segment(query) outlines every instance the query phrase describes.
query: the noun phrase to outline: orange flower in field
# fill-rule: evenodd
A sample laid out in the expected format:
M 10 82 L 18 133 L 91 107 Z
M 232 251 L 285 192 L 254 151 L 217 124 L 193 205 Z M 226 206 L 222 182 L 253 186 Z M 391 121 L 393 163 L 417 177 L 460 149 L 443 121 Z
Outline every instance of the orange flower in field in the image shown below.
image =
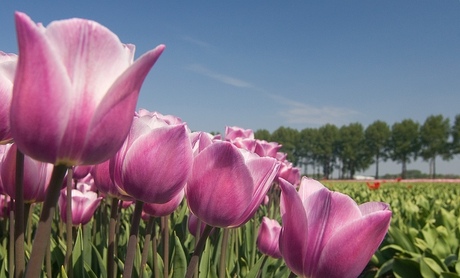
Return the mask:
M 367 182 L 367 185 L 370 190 L 375 190 L 379 189 L 380 185 L 380 182 L 375 182 L 373 183 Z

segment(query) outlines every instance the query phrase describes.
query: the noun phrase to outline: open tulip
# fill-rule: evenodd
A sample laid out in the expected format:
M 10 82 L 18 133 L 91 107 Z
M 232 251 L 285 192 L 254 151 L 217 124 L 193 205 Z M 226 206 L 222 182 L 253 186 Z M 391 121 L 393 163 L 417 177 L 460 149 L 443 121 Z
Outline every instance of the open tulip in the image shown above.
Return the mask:
M 133 62 L 134 46 L 122 44 L 116 35 L 106 28 L 92 20 L 74 19 L 55 21 L 45 27 L 32 21 L 25 13 L 16 12 L 15 17 L 19 50 L 19 54 L 10 113 L 11 133 L 22 152 L 37 160 L 65 166 L 100 163 L 112 157 L 122 145 L 129 131 L 141 86 L 147 74 L 164 49 L 163 44 L 146 53 Z
M 0 144 L 7 142 L 11 140 L 10 127 L 10 108 L 13 88 L 13 84 L 17 62 L 17 55 L 13 54 L 8 54 L 0 51 Z
M 123 146 L 110 163 L 110 175 L 123 194 L 146 203 L 167 203 L 183 189 L 187 180 L 192 166 L 193 158 L 191 143 L 189 137 L 189 132 L 185 123 L 170 124 L 169 118 L 157 113 L 147 113 L 143 112 L 134 118 L 131 130 Z
M 347 195 L 330 191 L 317 181 L 303 177 L 298 193 L 293 185 L 280 178 L 280 184 L 282 191 L 281 204 L 282 228 L 279 240 L 280 251 L 288 267 L 296 274 L 302 277 L 354 278 L 359 276 L 382 241 L 390 225 L 391 213 L 387 204 L 378 202 L 370 202 L 358 205 Z
M 191 176 L 186 187 L 186 196 L 190 210 L 201 220 L 210 226 L 219 227 L 237 227 L 243 225 L 252 217 L 264 198 L 279 169 L 276 159 L 268 157 L 260 157 L 253 153 L 240 149 L 228 142 L 218 141 L 205 148 L 195 157 Z
M 279 237 L 281 229 L 281 226 L 276 220 L 267 218 L 268 217 L 263 217 L 262 220 L 261 225 L 259 229 L 257 240 L 257 247 L 262 253 L 275 258 L 281 258 L 281 254 L 279 248 Z

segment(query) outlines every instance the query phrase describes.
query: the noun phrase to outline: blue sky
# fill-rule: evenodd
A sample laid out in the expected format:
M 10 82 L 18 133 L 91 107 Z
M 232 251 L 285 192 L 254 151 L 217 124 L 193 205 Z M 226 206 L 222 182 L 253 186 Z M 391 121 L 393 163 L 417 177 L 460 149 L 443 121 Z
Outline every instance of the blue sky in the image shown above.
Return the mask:
M 263 128 L 272 131 L 283 125 L 295 128 L 318 127 L 330 123 L 340 126 L 359 121 L 365 127 L 376 120 L 382 120 L 391 125 L 408 117 L 422 124 L 428 116 L 440 114 L 453 120 L 460 111 L 460 1 L 456 0 L 314 1 L 85 1 L 72 2 L 64 1 L 25 1 L 21 3 L 5 2 L 0 10 L 0 51 L 17 52 L 17 47 L 13 15 L 15 10 L 25 12 L 36 22 L 42 22 L 45 26 L 54 20 L 76 17 L 91 19 L 103 24 L 119 36 L 121 41 L 136 44 L 136 57 L 163 42 L 167 48 L 143 84 L 138 107 L 178 116 L 188 123 L 192 130 L 223 131 L 226 125 L 235 125 L 256 130 Z M 458 174 L 459 158 L 447 163 L 438 162 L 438 172 Z M 428 163 L 413 163 L 413 167 L 428 171 Z M 399 171 L 400 166 L 387 163 L 388 172 Z

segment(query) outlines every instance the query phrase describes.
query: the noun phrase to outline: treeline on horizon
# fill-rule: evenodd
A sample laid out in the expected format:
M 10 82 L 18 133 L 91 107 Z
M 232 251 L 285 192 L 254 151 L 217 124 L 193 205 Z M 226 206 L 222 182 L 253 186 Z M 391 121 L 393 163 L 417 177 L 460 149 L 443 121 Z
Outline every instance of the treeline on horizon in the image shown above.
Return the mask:
M 434 115 L 428 116 L 423 125 L 411 119 L 406 119 L 395 123 L 390 127 L 386 122 L 378 120 L 364 128 L 361 123 L 353 123 L 339 127 L 332 124 L 326 124 L 318 128 L 307 128 L 300 130 L 282 126 L 271 133 L 265 129 L 255 130 L 255 138 L 263 140 L 277 142 L 282 144 L 281 151 L 287 153 L 289 161 L 301 169 L 305 175 L 330 179 L 335 169 L 339 172 L 339 179 L 353 178 L 355 173 L 369 169 L 372 165 L 376 166 L 375 178 L 391 178 L 397 176 L 403 178 L 436 178 L 436 160 L 439 158 L 446 161 L 451 159 L 460 152 L 460 114 L 457 114 L 452 125 L 450 119 L 441 115 Z M 395 176 L 387 175 L 383 177 L 379 177 L 379 162 L 388 160 L 401 164 L 401 173 Z M 429 164 L 430 174 L 424 174 L 416 170 L 407 170 L 407 164 L 419 157 Z M 451 173 L 456 175 L 451 177 L 458 177 L 457 173 Z

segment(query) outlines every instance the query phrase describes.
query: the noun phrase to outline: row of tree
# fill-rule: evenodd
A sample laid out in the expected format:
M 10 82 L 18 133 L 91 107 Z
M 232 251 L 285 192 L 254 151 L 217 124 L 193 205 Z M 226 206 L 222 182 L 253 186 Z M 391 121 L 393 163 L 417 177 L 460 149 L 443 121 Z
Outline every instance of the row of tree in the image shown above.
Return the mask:
M 379 179 L 379 162 L 389 160 L 402 164 L 401 177 L 405 179 L 407 171 L 407 164 L 419 157 L 430 164 L 430 174 L 431 178 L 436 178 L 436 159 L 449 160 L 455 155 L 460 153 L 460 114 L 455 117 L 454 123 L 450 125 L 450 119 L 440 115 L 430 115 L 422 125 L 410 119 L 395 123 L 391 126 L 380 120 L 376 121 L 365 128 L 359 122 L 339 127 L 329 123 L 318 128 L 307 128 L 299 130 L 283 126 L 271 133 L 263 128 L 255 132 L 255 137 L 259 139 L 278 142 L 283 145 L 281 151 L 286 152 L 289 160 L 302 169 L 308 175 L 309 167 L 313 168 L 313 174 L 322 172 L 323 178 L 330 178 L 335 168 L 339 171 L 339 178 L 353 178 L 356 172 L 367 170 L 370 166 L 375 164 L 376 168 L 375 177 Z

